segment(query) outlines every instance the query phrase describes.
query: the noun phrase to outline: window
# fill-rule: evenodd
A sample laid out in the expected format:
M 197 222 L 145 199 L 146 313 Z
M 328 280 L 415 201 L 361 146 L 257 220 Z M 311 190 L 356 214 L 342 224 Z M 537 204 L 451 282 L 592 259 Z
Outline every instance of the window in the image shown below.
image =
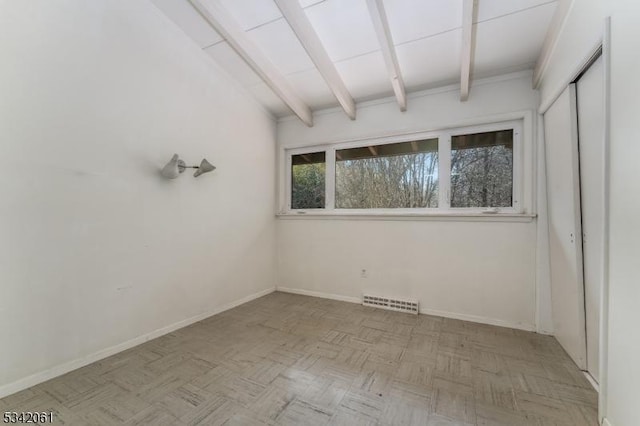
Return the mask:
M 498 131 L 460 135 L 452 137 L 451 144 L 451 178 L 450 203 L 451 207 L 511 207 L 513 192 L 513 129 Z
M 521 213 L 523 209 L 519 205 L 521 174 L 521 155 L 520 137 L 522 122 L 508 122 L 460 129 L 448 129 L 438 132 L 321 146 L 314 149 L 300 148 L 286 152 L 289 167 L 287 188 L 289 209 L 302 213 L 306 210 L 354 212 L 375 210 L 382 214 L 400 211 L 413 212 Z
M 325 152 L 310 153 L 302 154 L 292 156 L 291 177 L 291 209 L 319 209 L 325 207 L 325 183 L 326 167 Z
M 376 208 L 417 208 L 438 207 L 438 139 L 423 140 L 336 150 L 335 191 L 335 207 L 351 209 Z

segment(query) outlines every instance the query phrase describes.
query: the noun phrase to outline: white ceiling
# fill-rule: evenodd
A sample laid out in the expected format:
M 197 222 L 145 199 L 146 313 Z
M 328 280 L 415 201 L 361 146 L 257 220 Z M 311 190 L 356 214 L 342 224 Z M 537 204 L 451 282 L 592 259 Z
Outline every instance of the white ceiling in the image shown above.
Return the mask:
M 404 83 L 408 92 L 460 82 L 463 0 L 383 0 L 384 6 Z M 365 0 L 298 0 L 355 102 L 393 95 L 393 91 L 377 38 Z M 475 20 L 475 48 L 472 66 L 472 77 L 480 78 L 533 68 L 542 48 L 543 42 L 556 7 L 556 0 L 478 0 Z M 229 11 L 248 37 L 277 68 L 305 103 L 315 110 L 339 104 L 273 0 L 200 0 L 204 6 L 216 3 Z M 187 0 L 152 0 L 155 4 L 206 52 L 242 84 L 268 109 L 277 116 L 290 115 L 291 111 L 213 28 L 201 16 Z

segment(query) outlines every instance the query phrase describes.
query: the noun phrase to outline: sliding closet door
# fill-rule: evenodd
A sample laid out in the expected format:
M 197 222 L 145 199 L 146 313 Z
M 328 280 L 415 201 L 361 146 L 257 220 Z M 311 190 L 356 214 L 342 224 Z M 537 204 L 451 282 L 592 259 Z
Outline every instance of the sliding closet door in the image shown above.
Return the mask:
M 590 66 L 577 83 L 577 105 L 579 128 L 579 143 L 583 239 L 584 276 L 587 348 L 587 370 L 595 380 L 599 382 L 599 329 L 601 292 L 603 283 L 604 249 L 604 93 L 604 71 L 602 57 Z
M 581 369 L 586 369 L 586 355 L 582 250 L 580 210 L 579 165 L 575 85 L 570 85 L 547 111 L 544 115 L 548 208 L 553 318 L 556 338 Z

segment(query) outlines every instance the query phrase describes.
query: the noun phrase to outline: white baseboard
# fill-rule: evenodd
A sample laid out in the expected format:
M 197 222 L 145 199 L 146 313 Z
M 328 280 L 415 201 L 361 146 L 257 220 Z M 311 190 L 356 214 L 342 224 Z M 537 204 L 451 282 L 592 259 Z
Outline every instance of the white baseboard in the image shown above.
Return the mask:
M 116 345 L 99 351 L 89 355 L 54 367 L 34 374 L 5 385 L 0 386 L 0 398 L 4 397 L 44 382 L 128 349 L 187 326 L 212 316 L 248 302 L 276 291 L 274 287 L 250 295 L 235 301 L 231 302 L 195 316 L 175 323 Z
M 535 331 L 536 329 L 534 325 L 491 318 L 467 314 L 456 313 L 425 308 L 420 307 L 420 313 L 430 315 L 478 323 L 522 330 L 527 331 Z
M 312 291 L 301 289 L 296 289 L 281 287 L 278 286 L 276 289 L 277 291 L 289 293 L 309 296 L 322 298 L 341 301 L 353 303 L 360 304 L 362 303 L 362 299 L 357 297 L 346 296 L 328 293 Z
M 524 324 L 472 315 L 462 314 L 424 308 L 420 308 L 420 313 L 430 315 L 479 323 L 529 331 L 535 331 L 535 326 L 532 324 Z M 322 298 L 361 304 L 363 299 L 356 297 L 346 296 L 328 293 L 307 290 L 282 287 L 278 286 L 275 290 L 283 292 Z
M 591 375 L 588 371 L 583 371 L 583 373 L 585 377 L 589 382 L 594 389 L 595 391 L 599 393 L 599 385 Z

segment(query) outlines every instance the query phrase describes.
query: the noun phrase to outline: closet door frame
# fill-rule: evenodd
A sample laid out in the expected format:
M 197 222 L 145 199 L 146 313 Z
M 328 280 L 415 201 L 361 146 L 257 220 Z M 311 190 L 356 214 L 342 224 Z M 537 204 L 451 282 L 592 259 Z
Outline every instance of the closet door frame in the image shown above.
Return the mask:
M 561 94 L 567 86 L 579 76 L 595 55 L 601 52 L 604 62 L 604 142 L 603 152 L 604 170 L 604 223 L 603 248 L 604 252 L 600 320 L 600 373 L 598 415 L 600 423 L 607 415 L 608 377 L 607 367 L 608 363 L 609 292 L 609 235 L 610 213 L 610 158 L 611 108 L 610 104 L 611 84 L 611 16 L 604 18 L 601 36 L 592 48 L 585 53 L 583 60 L 577 63 L 572 74 L 568 74 L 563 83 L 551 92 L 551 96 L 540 105 L 538 113 L 541 117 Z

